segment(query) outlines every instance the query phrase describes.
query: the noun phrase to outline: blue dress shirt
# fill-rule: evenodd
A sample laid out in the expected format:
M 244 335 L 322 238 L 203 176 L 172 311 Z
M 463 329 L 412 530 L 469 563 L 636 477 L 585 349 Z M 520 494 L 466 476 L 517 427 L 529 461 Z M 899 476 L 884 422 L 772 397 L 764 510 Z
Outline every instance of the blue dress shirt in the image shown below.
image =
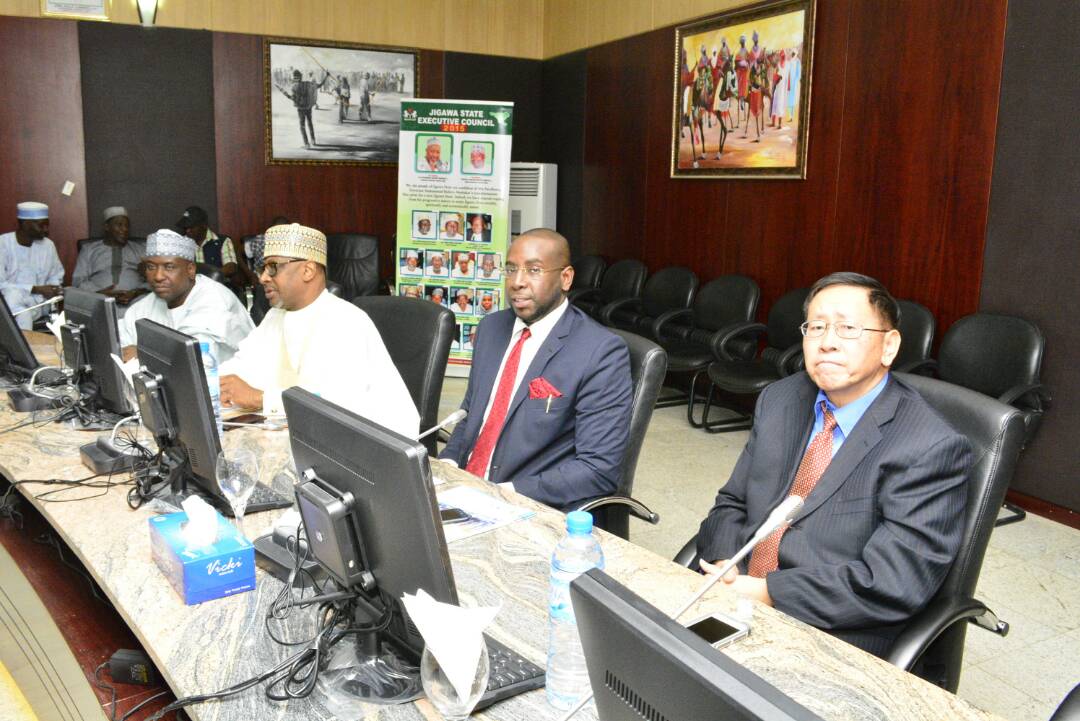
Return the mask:
M 838 407 L 829 400 L 824 391 L 819 390 L 814 403 L 815 421 L 810 437 L 810 442 L 824 428 L 824 416 L 820 402 L 825 401 L 826 405 L 836 420 L 837 424 L 833 432 L 833 440 L 832 453 L 834 457 L 846 438 L 850 434 L 865 412 L 883 390 L 889 379 L 888 371 L 881 381 L 866 394 L 842 407 Z

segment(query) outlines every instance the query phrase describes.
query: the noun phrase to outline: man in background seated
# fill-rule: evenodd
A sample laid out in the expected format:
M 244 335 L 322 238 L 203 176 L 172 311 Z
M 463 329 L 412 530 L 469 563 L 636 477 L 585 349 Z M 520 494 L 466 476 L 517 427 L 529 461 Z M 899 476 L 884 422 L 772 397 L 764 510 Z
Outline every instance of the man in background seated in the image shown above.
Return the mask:
M 487 316 L 479 323 L 466 394 L 461 407 L 470 413 L 457 427 L 440 457 L 492 482 L 505 483 L 518 492 L 556 508 L 573 508 L 583 500 L 614 493 L 620 480 L 621 465 L 627 442 L 632 395 L 629 355 L 624 342 L 566 300 L 574 276 L 567 239 L 550 229 L 532 229 L 513 241 L 505 267 L 505 289 L 511 308 Z
M 129 240 L 129 219 L 125 207 L 109 207 L 103 212 L 104 222 L 104 237 L 85 242 L 79 252 L 71 284 L 77 288 L 106 295 L 115 299 L 121 316 L 128 304 L 148 291 L 141 265 L 146 251 L 145 242 Z
M 271 227 L 266 234 L 261 282 L 272 307 L 258 327 L 241 344 L 237 355 L 221 369 L 221 397 L 224 407 L 260 408 L 267 414 L 282 414 L 281 392 L 296 385 L 403 435 L 415 438 L 419 427 L 418 412 L 372 321 L 362 310 L 326 291 L 326 237 L 319 231 L 295 224 Z
M 255 328 L 246 309 L 228 289 L 215 281 L 196 273 L 194 241 L 167 229 L 162 229 L 148 236 L 144 269 L 152 292 L 131 304 L 119 323 L 120 342 L 124 361 L 135 357 L 137 344 L 136 321 L 144 317 L 210 344 L 211 351 L 220 364 L 233 356 L 241 341 Z
M 47 317 L 51 306 L 44 306 L 33 311 L 26 310 L 62 293 L 64 269 L 53 243 L 47 236 L 49 229 L 49 210 L 47 205 L 37 202 L 25 202 L 17 204 L 17 230 L 0 235 L 0 289 L 20 328 L 31 329 L 35 319 Z
M 790 528 L 767 537 L 724 581 L 737 592 L 756 599 L 881 657 L 886 652 L 906 621 L 928 603 L 951 567 L 961 540 L 967 473 L 973 459 L 966 439 L 950 427 L 915 391 L 888 373 L 900 345 L 898 304 L 877 280 L 855 273 L 836 273 L 818 280 L 808 295 L 802 332 L 806 371 L 770 384 L 759 396 L 751 435 L 726 485 L 720 491 L 697 536 L 702 568 L 711 573 L 745 544 L 775 506 L 792 494 L 806 499 Z
M 196 247 L 195 262 L 208 264 L 220 268 L 229 286 L 242 287 L 242 277 L 239 273 L 237 257 L 231 238 L 217 234 L 209 228 L 207 212 L 199 206 L 189 206 L 177 222 L 177 226 L 184 235 L 195 241 Z

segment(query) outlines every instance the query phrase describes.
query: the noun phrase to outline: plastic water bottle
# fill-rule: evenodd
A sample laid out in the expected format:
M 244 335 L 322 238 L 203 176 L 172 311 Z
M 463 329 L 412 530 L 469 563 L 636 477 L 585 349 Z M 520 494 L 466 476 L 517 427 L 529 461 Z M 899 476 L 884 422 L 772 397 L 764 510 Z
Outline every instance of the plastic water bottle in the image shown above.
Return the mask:
M 551 559 L 549 610 L 549 645 L 546 674 L 546 691 L 549 704 L 561 710 L 569 709 L 590 687 L 587 669 L 570 597 L 569 584 L 574 578 L 594 567 L 604 569 L 604 557 L 599 541 L 592 533 L 593 519 L 588 512 L 575 511 L 567 514 L 567 534 L 556 546 Z
M 217 360 L 211 351 L 209 342 L 199 342 L 211 403 L 218 432 L 220 438 L 224 432 L 220 394 L 220 383 Z

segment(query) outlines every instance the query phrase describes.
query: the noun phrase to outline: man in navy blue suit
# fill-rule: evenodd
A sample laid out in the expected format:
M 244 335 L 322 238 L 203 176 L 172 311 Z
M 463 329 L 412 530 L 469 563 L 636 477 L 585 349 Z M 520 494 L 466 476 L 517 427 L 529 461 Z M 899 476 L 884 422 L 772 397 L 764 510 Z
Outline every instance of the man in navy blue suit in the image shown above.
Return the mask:
M 900 345 L 898 304 L 877 280 L 854 273 L 836 273 L 817 281 L 808 295 L 802 329 L 806 371 L 770 384 L 759 397 L 751 435 L 730 477 L 701 526 L 697 546 L 703 569 L 712 572 L 746 543 L 774 507 L 791 494 L 806 500 L 790 526 L 762 541 L 747 560 L 723 579 L 738 593 L 752 597 L 879 656 L 886 653 L 907 620 L 927 604 L 948 573 L 960 546 L 966 497 L 966 477 L 973 458 L 967 439 L 949 426 L 916 392 L 888 372 Z
M 506 295 L 511 308 L 486 316 L 479 325 L 468 386 L 462 406 L 470 415 L 457 426 L 440 457 L 492 482 L 510 484 L 515 491 L 554 507 L 567 510 L 587 499 L 610 494 L 617 489 L 622 458 L 627 442 L 632 393 L 628 351 L 623 341 L 566 301 L 574 275 L 567 239 L 552 230 L 534 229 L 519 236 L 511 246 L 504 269 Z

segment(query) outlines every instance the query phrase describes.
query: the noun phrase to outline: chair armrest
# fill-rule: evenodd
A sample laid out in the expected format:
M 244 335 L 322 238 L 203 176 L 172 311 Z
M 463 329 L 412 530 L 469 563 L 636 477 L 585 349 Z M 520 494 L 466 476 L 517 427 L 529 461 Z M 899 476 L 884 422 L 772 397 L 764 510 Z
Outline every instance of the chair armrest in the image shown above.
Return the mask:
M 692 308 L 684 308 L 665 312 L 655 319 L 651 329 L 653 338 L 659 340 L 662 327 L 668 324 L 675 319 L 692 315 Z
M 599 295 L 599 288 L 579 288 L 568 292 L 567 297 L 570 303 L 582 298 L 587 298 L 592 295 Z
M 968 620 L 981 627 L 1003 636 L 1007 635 L 1009 628 L 1008 624 L 999 620 L 993 612 L 980 601 L 969 597 L 949 597 L 936 599 L 911 619 L 894 641 L 884 660 L 904 670 L 910 670 L 929 646 L 946 630 L 959 621 Z
M 697 533 L 690 538 L 680 551 L 676 555 L 673 559 L 673 562 L 687 568 L 694 570 L 698 570 L 694 562 L 697 557 Z
M 639 519 L 654 525 L 659 524 L 660 516 L 635 498 L 624 496 L 605 496 L 588 501 L 575 510 L 590 511 L 594 509 L 610 505 L 617 505 L 626 506 L 631 514 Z
M 612 314 L 617 310 L 627 307 L 641 305 L 641 299 L 636 297 L 625 297 L 613 301 L 599 310 L 598 317 L 601 323 L 608 326 L 612 326 Z
M 740 322 L 723 327 L 714 333 L 709 342 L 714 356 L 719 360 L 739 360 L 728 351 L 727 344 L 735 338 L 747 336 L 754 336 L 759 337 L 768 330 L 766 325 L 754 322 Z
M 1009 389 L 998 398 L 1000 402 L 1022 408 L 1024 410 L 1033 410 L 1040 411 L 1050 404 L 1051 397 L 1049 392 L 1041 382 L 1033 384 L 1019 385 Z M 1016 402 L 1025 397 L 1030 397 L 1031 403 L 1020 407 Z
M 775 365 L 780 377 L 786 377 L 800 370 L 803 366 L 804 360 L 802 356 L 802 343 L 796 343 L 786 349 L 777 357 Z

